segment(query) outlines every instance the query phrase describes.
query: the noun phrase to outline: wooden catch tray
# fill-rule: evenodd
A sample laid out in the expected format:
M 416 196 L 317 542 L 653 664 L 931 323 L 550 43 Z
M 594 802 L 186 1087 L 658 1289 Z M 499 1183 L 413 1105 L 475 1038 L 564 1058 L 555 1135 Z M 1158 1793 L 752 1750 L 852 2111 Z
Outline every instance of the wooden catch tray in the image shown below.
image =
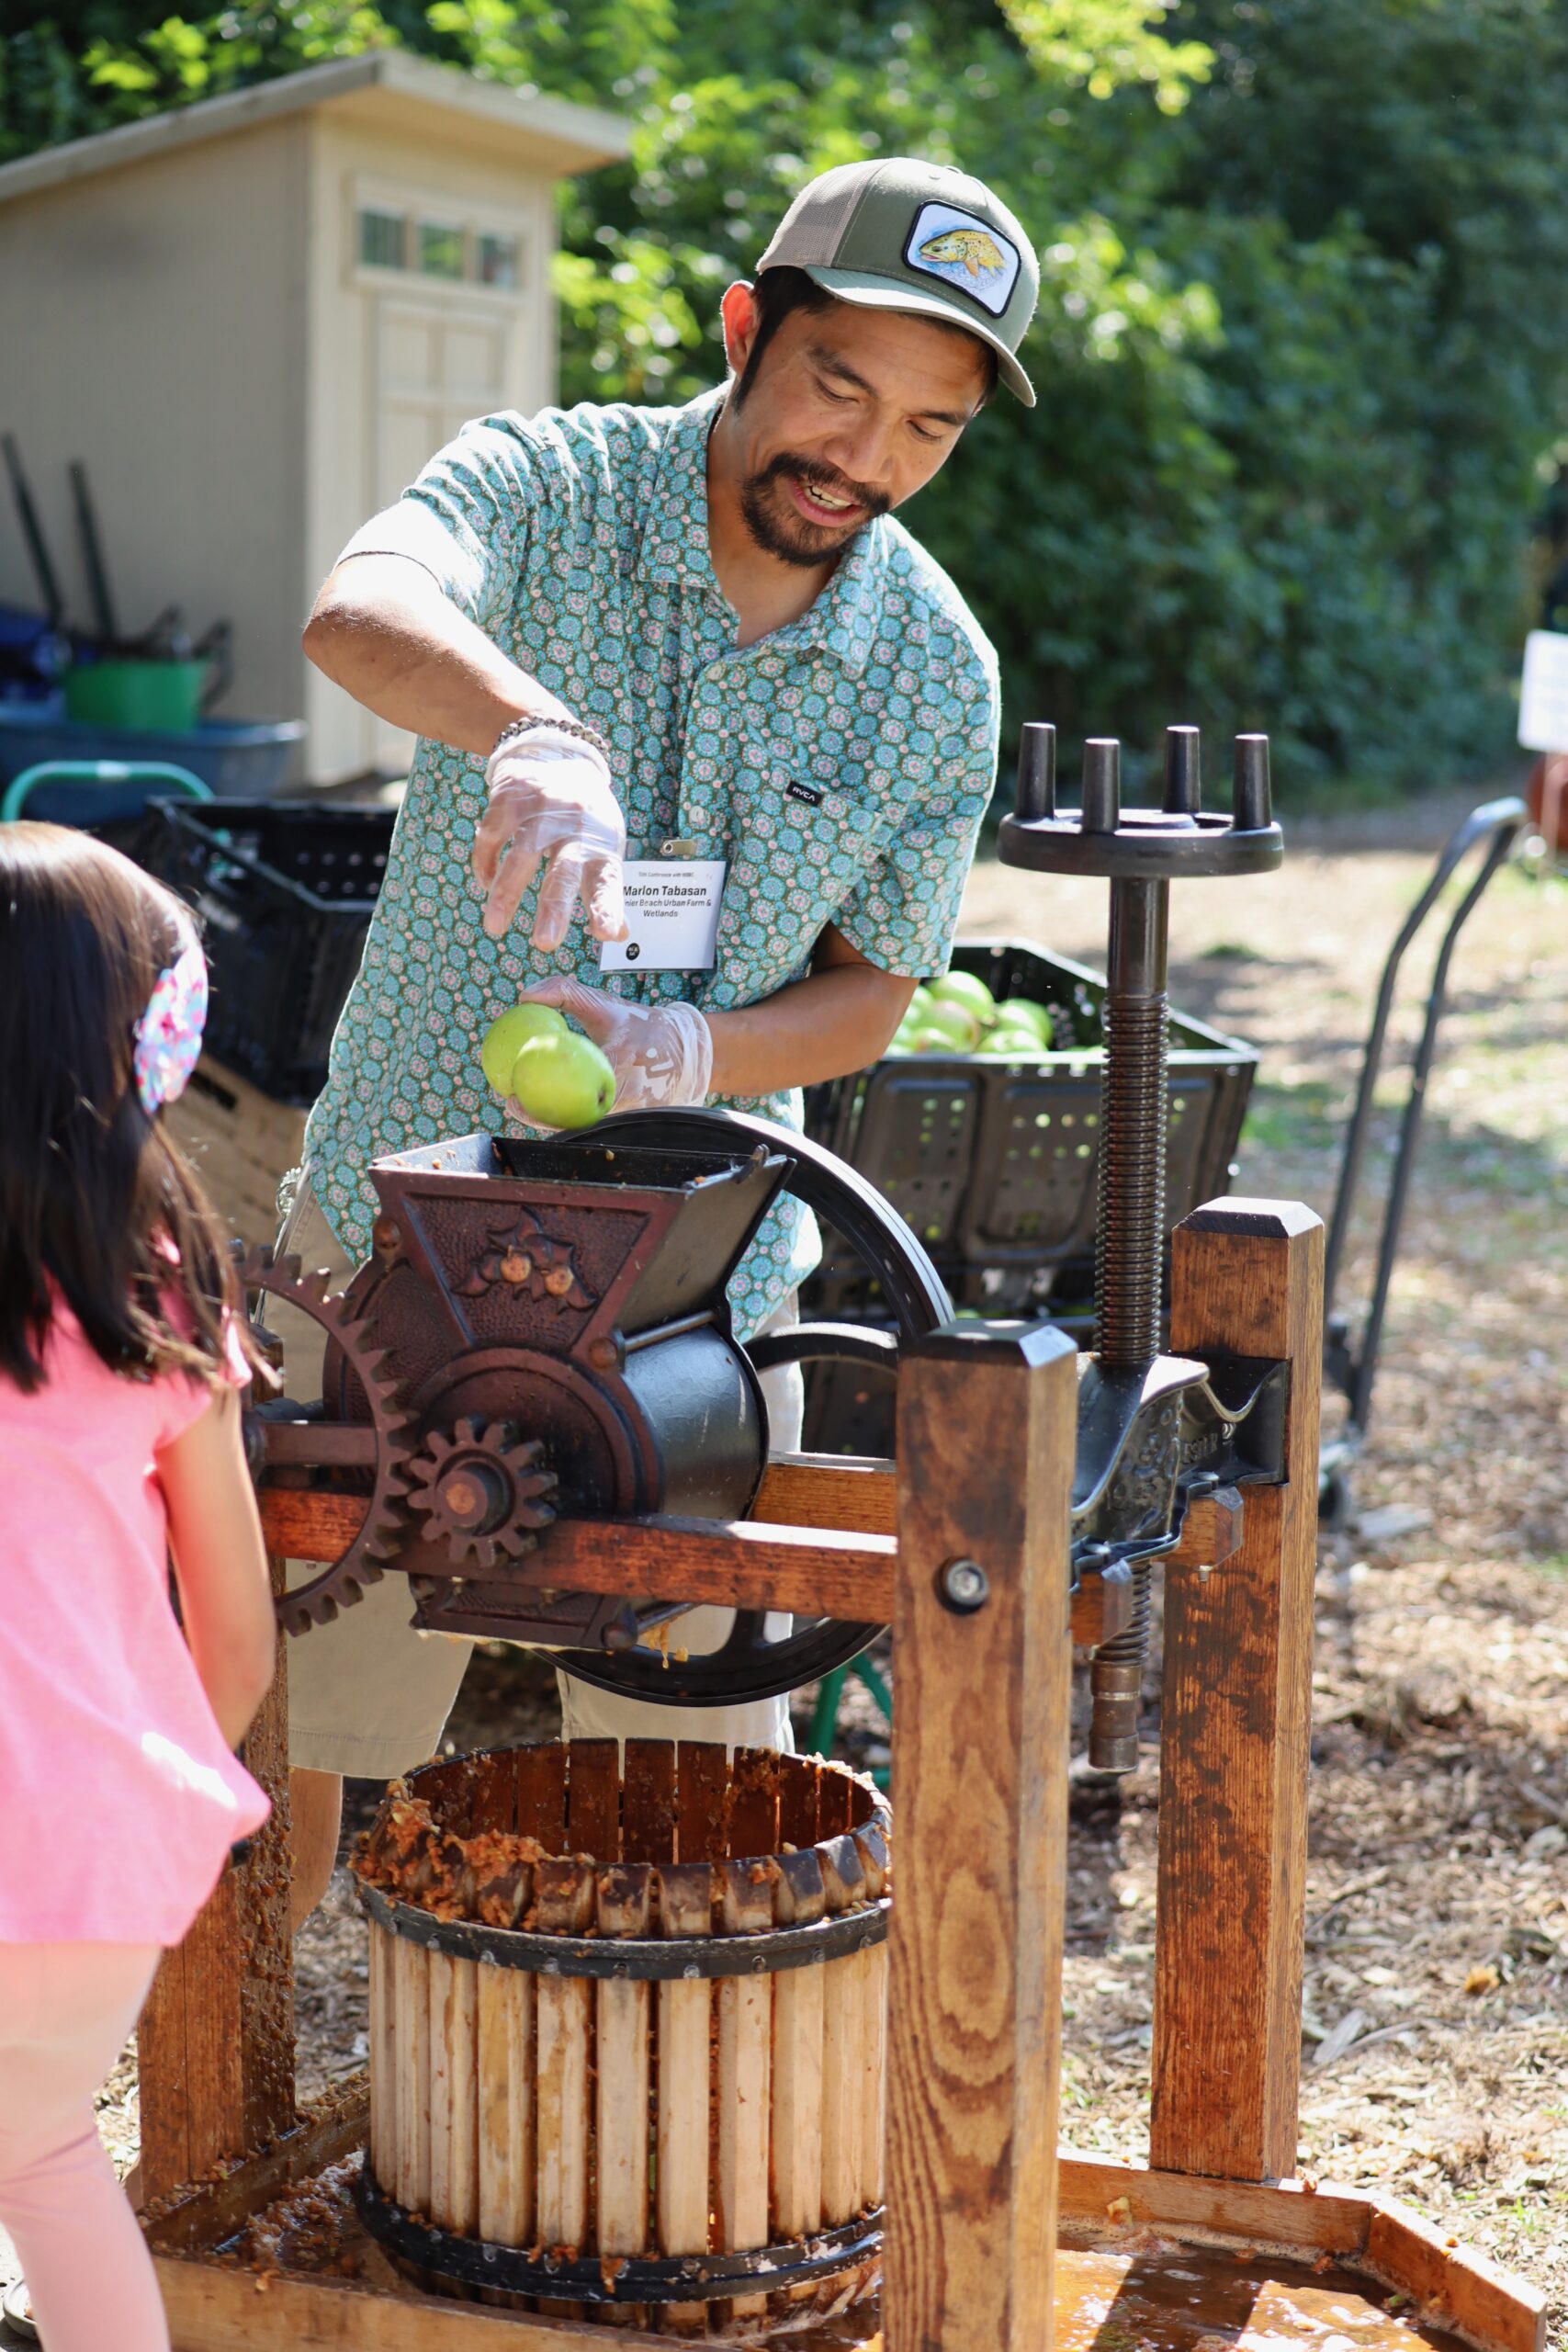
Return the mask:
M 1540 2341 L 1541 2300 L 1482 2258 L 1455 2247 L 1412 2213 L 1359 2190 L 1213 2182 L 1062 2151 L 1058 2169 L 1060 2209 L 1055 2296 L 1055 2352 L 1284 2352 L 1294 2344 L 1316 2352 L 1460 2352 L 1461 2343 L 1533 2352 Z M 310 2346 L 372 2346 L 376 2352 L 602 2352 L 615 2335 L 602 2324 L 449 2304 L 409 2283 L 362 2226 L 351 2189 L 368 2132 L 368 2075 L 343 2084 L 274 2148 L 145 2217 L 177 2352 L 249 2352 L 261 2340 Z M 886 2352 L 877 2296 L 783 2337 L 792 2352 Z M 750 2331 L 729 2327 L 728 2341 L 756 2342 Z

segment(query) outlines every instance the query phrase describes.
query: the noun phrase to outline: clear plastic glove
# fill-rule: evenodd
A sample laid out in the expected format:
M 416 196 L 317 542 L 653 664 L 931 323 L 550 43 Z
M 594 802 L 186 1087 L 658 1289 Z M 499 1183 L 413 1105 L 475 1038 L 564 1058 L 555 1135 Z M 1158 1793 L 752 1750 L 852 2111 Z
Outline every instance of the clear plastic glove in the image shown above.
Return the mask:
M 491 755 L 486 772 L 490 804 L 478 830 L 471 860 L 474 876 L 486 896 L 482 924 L 489 936 L 502 937 L 545 860 L 549 867 L 539 891 L 531 937 L 535 947 L 550 953 L 565 939 L 580 893 L 591 933 L 602 942 L 626 937 L 622 869 L 626 831 L 606 763 L 591 743 L 540 727 L 504 743 Z
M 702 1012 L 680 1001 L 644 1005 L 612 997 L 569 977 L 558 977 L 524 989 L 520 1001 L 549 1004 L 573 1019 L 607 1057 L 615 1076 L 615 1111 L 703 1103 L 708 1093 L 713 1060 L 713 1035 Z M 513 1100 L 506 1105 L 511 1115 L 535 1125 Z

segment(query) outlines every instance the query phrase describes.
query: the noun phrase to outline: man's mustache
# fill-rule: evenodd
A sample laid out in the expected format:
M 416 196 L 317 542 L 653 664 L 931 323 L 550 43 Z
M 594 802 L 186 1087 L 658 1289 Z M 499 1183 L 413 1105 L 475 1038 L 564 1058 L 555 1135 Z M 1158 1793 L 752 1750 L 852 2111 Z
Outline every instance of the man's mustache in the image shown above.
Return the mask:
M 886 492 L 849 480 L 833 468 L 795 453 L 783 452 L 775 456 L 752 480 L 751 487 L 758 492 L 773 482 L 793 477 L 810 492 L 820 490 L 844 499 L 874 516 L 888 512 L 893 502 Z

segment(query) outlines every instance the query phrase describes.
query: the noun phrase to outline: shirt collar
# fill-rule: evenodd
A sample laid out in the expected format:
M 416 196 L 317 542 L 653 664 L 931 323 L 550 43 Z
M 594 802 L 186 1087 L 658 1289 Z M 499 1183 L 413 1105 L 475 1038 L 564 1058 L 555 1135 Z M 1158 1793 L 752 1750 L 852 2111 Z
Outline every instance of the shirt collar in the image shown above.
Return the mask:
M 708 436 L 725 397 L 721 386 L 702 394 L 676 413 L 662 446 L 638 550 L 637 570 L 674 573 L 693 593 L 728 605 L 711 561 L 705 464 Z M 890 543 L 887 518 L 876 517 L 855 537 L 829 582 L 801 618 L 759 641 L 763 646 L 793 650 L 813 646 L 833 656 L 852 675 L 864 670 L 882 619 Z
M 636 567 L 639 574 L 655 573 L 667 580 L 672 571 L 680 582 L 701 596 L 724 600 L 709 552 L 706 456 L 708 435 L 725 397 L 722 386 L 701 394 L 675 413 L 660 449 L 647 510 L 643 517 Z

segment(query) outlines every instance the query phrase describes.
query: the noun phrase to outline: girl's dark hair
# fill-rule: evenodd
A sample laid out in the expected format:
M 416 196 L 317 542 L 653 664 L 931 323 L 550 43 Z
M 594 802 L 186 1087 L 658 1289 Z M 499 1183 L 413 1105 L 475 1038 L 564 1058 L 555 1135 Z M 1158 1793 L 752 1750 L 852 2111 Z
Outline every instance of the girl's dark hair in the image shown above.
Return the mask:
M 42 1385 L 44 1350 L 58 1296 L 68 1302 L 97 1355 L 115 1371 L 144 1376 L 178 1369 L 214 1380 L 225 1353 L 223 1315 L 228 1308 L 254 1363 L 235 1271 L 220 1220 L 158 1116 L 143 1112 L 132 1073 L 133 1033 L 160 972 L 178 956 L 177 901 L 126 857 L 78 831 L 26 820 L 0 827 L 0 1371 L 28 1393 Z
M 819 314 L 835 307 L 840 299 L 818 285 L 806 270 L 792 265 L 779 265 L 760 273 L 752 282 L 752 293 L 759 314 L 752 345 L 732 396 L 737 408 L 741 406 L 755 383 L 764 354 L 784 320 L 796 310 Z M 997 356 L 990 346 L 981 343 L 988 370 L 986 389 L 979 404 L 982 409 L 992 401 L 998 379 Z M 968 336 L 962 324 L 932 322 L 973 343 L 981 339 Z

